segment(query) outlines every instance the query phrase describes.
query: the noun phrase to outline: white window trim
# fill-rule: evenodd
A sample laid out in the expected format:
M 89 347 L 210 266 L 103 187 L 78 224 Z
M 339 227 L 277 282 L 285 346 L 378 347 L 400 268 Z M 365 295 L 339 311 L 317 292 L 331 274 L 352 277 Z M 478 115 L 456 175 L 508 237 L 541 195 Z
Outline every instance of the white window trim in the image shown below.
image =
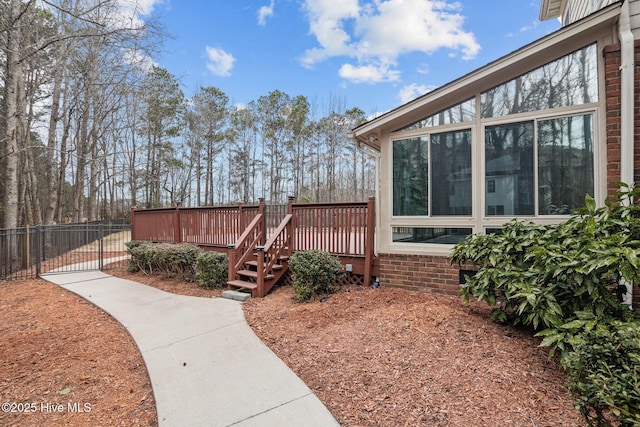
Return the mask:
M 534 143 L 534 186 L 535 214 L 530 216 L 486 216 L 485 211 L 485 128 L 489 126 L 530 121 L 534 121 L 534 141 L 537 141 L 537 121 L 591 114 L 593 118 L 593 138 L 597 143 L 593 150 L 594 174 L 594 197 L 599 201 L 602 197 L 598 183 L 600 178 L 601 146 L 607 142 L 601 138 L 599 111 L 600 102 L 558 108 L 484 119 L 476 118 L 476 122 L 471 122 L 392 133 L 390 140 L 392 148 L 395 141 L 411 138 L 426 137 L 430 138 L 432 134 L 471 129 L 472 145 L 472 216 L 395 216 L 391 207 L 388 221 L 389 245 L 395 251 L 413 253 L 417 248 L 426 249 L 435 254 L 449 253 L 454 245 L 422 243 L 405 243 L 393 242 L 393 227 L 450 228 L 471 228 L 473 233 L 485 232 L 486 228 L 500 228 L 505 223 L 515 218 L 540 224 L 554 224 L 568 219 L 571 215 L 538 215 L 538 156 L 537 143 Z M 387 182 L 389 194 L 393 200 L 393 154 L 388 157 L 388 166 L 391 178 Z M 433 187 L 430 167 L 429 174 L 429 200 Z M 431 144 L 429 144 L 429 161 L 431 161 Z

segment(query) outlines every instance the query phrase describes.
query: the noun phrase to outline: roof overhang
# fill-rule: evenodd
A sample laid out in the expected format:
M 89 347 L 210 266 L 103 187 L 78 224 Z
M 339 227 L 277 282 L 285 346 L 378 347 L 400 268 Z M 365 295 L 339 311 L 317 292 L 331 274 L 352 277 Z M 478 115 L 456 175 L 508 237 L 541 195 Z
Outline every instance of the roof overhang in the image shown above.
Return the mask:
M 364 144 L 380 152 L 381 131 L 395 131 L 418 121 L 474 96 L 479 93 L 518 76 L 527 71 L 545 64 L 574 51 L 594 41 L 598 34 L 611 34 L 610 29 L 618 20 L 621 9 L 621 3 L 614 3 L 600 11 L 529 44 L 470 73 L 382 115 L 353 129 L 352 135 L 357 144 Z
M 567 0 L 542 0 L 540 11 L 539 18 L 542 21 L 560 17 L 564 9 L 565 9 Z

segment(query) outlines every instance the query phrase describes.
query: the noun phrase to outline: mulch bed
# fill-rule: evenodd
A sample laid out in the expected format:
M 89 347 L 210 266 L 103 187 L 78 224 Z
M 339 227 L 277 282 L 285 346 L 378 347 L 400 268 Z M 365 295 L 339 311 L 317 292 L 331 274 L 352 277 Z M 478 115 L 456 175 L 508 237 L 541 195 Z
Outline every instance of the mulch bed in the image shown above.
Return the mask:
M 305 381 L 343 426 L 580 426 L 585 425 L 565 385 L 566 377 L 555 360 L 547 361 L 547 349 L 537 347 L 540 341 L 529 332 L 488 322 L 488 309 L 482 304 L 464 305 L 458 298 L 396 289 L 366 289 L 352 287 L 330 297 L 324 302 L 297 303 L 290 287 L 278 287 L 263 299 L 251 299 L 243 304 L 246 318 L 257 335 Z M 90 403 L 90 413 L 70 413 L 0 414 L 0 425 L 156 425 L 155 407 L 146 371 L 134 343 L 117 322 L 83 300 L 55 286 L 38 281 L 2 283 L 4 293 L 0 307 L 1 337 L 0 342 L 2 396 L 4 401 L 31 402 Z M 176 293 L 202 297 L 220 297 L 221 290 L 210 290 L 182 280 L 127 272 L 126 261 L 109 266 L 108 273 Z M 70 394 L 58 394 L 68 388 Z

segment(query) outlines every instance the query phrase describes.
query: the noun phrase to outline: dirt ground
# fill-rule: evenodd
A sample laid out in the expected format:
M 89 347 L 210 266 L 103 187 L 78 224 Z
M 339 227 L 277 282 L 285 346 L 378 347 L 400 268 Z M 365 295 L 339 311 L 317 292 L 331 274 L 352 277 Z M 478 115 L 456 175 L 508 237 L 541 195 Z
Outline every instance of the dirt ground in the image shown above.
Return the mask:
M 279 287 L 262 299 L 253 299 L 243 304 L 245 316 L 257 335 L 305 381 L 343 426 L 584 426 L 564 383 L 567 378 L 554 361 L 547 362 L 547 352 L 529 332 L 493 324 L 487 320 L 488 310 L 481 304 L 464 305 L 458 298 L 396 289 L 346 289 L 323 302 L 297 303 L 290 287 Z M 118 323 L 86 302 L 54 286 L 39 281 L 0 283 L 4 290 L 0 308 L 0 354 L 2 361 L 0 376 L 3 401 L 46 403 L 89 403 L 92 411 L 56 413 L 39 411 L 34 414 L 0 413 L 0 425 L 156 425 L 155 407 L 148 378 L 135 344 Z M 219 297 L 222 291 L 202 289 L 196 283 L 126 272 L 126 261 L 110 267 L 107 273 L 134 280 L 172 292 L 203 297 Z

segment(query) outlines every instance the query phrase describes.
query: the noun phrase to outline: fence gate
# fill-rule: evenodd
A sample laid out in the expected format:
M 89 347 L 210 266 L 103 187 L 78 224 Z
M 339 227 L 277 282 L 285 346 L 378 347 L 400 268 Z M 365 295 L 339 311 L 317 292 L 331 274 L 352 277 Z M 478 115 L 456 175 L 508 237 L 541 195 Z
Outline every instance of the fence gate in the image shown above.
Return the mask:
M 89 222 L 84 223 L 53 225 L 45 225 L 15 229 L 0 229 L 0 280 L 18 280 L 38 277 L 43 274 L 88 270 L 103 270 L 107 261 L 126 255 L 125 243 L 130 241 L 131 225 L 124 222 Z

